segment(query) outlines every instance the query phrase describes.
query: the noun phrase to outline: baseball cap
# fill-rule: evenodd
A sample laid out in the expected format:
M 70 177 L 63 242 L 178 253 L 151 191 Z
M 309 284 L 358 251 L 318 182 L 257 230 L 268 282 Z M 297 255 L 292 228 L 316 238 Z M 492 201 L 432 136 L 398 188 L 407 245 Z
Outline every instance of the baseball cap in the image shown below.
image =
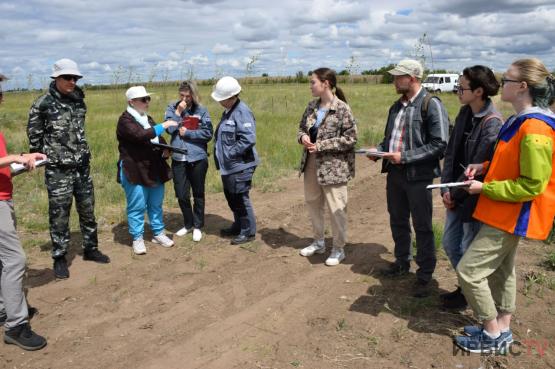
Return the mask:
M 404 75 L 408 75 L 419 78 L 422 78 L 423 74 L 423 68 L 420 62 L 410 59 L 406 59 L 400 61 L 394 68 L 388 71 L 391 75 L 397 76 Z

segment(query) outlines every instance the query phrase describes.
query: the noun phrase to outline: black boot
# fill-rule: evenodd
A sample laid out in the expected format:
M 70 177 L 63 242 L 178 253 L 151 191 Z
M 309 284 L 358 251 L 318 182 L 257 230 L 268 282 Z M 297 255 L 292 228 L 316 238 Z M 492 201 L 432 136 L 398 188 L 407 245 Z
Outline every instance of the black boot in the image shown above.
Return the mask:
M 61 257 L 54 258 L 53 271 L 54 269 L 55 276 L 56 278 L 61 279 L 65 279 L 69 278 L 69 270 L 67 264 L 67 262 L 65 256 L 61 256 Z
M 444 299 L 442 305 L 443 309 L 455 310 L 459 310 L 466 309 L 467 305 L 467 302 L 465 297 L 460 288 L 460 287 L 457 290 L 452 293 L 448 299 Z
M 94 250 L 85 250 L 83 256 L 83 260 L 90 261 L 92 261 L 105 264 L 110 263 L 110 258 L 106 255 L 102 253 L 97 249 L 92 249 Z
M 32 351 L 41 349 L 46 346 L 47 342 L 45 338 L 39 335 L 32 331 L 30 326 L 27 322 L 26 324 L 19 325 L 6 331 L 4 335 L 4 342 L 7 344 L 14 344 L 26 350 Z
M 405 263 L 395 262 L 393 263 L 389 263 L 388 267 L 379 271 L 379 274 L 382 276 L 391 278 L 395 277 L 399 277 L 408 274 L 410 270 L 410 263 Z

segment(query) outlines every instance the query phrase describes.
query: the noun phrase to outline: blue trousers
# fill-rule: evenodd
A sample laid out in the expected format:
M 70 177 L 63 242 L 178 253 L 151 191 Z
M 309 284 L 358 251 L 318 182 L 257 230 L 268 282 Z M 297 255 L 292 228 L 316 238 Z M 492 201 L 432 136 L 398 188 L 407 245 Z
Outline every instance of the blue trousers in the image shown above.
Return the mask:
M 162 208 L 165 189 L 163 183 L 155 187 L 147 187 L 130 183 L 122 171 L 120 170 L 121 183 L 125 192 L 127 203 L 127 212 L 129 232 L 134 240 L 142 239 L 144 231 L 144 213 L 146 209 L 148 215 L 152 232 L 155 235 L 162 233 L 165 227 L 163 220 L 163 212 Z
M 229 175 L 221 175 L 223 185 L 224 193 L 229 206 L 233 213 L 234 221 L 231 228 L 246 236 L 254 236 L 256 233 L 256 221 L 252 204 L 250 200 L 249 194 L 255 167 L 240 172 Z
M 460 208 L 453 209 L 447 209 L 443 234 L 442 243 L 445 252 L 454 268 L 456 268 L 463 255 L 468 248 L 480 229 L 482 223 L 477 221 L 463 222 Z

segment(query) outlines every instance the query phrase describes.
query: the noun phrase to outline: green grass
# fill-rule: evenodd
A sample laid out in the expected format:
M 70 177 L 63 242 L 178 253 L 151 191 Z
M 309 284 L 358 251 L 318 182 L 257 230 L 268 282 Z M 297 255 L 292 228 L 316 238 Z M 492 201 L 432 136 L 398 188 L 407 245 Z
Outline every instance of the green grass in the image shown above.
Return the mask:
M 244 86 L 240 97 L 253 109 L 257 122 L 257 148 L 262 161 L 254 176 L 254 187 L 264 191 L 281 191 L 275 180 L 296 172 L 300 160 L 301 148 L 295 140 L 299 122 L 308 102 L 312 99 L 308 84 L 249 84 Z M 86 130 L 93 157 L 91 170 L 95 186 L 97 217 L 100 225 L 108 226 L 125 220 L 125 201 L 123 191 L 116 181 L 116 165 L 118 154 L 115 131 L 118 118 L 125 108 L 124 87 L 110 89 L 85 91 L 88 110 L 86 121 Z M 381 140 L 389 106 L 398 98 L 392 85 L 375 85 L 358 83 L 342 85 L 357 122 L 359 134 L 359 146 L 366 147 L 377 144 Z M 20 226 L 24 229 L 36 231 L 48 230 L 47 213 L 47 199 L 42 169 L 33 174 L 26 174 L 14 178 L 15 198 Z M 20 93 L 5 92 L 4 101 L 0 107 L 0 129 L 7 139 L 9 152 L 18 153 L 28 150 L 26 127 L 29 108 L 34 100 L 43 93 L 35 91 Z M 176 86 L 158 86 L 150 89 L 154 94 L 149 113 L 157 122 L 161 121 L 167 104 L 177 98 Z M 215 128 L 223 109 L 209 97 L 211 86 L 200 86 L 201 99 L 210 113 Z M 212 155 L 206 183 L 207 192 L 222 192 L 222 187 L 219 174 L 215 169 Z M 441 98 L 447 108 L 452 122 L 460 107 L 455 94 L 443 94 Z M 177 207 L 172 185 L 168 183 L 166 187 L 166 206 Z M 72 228 L 77 227 L 77 216 L 71 216 Z M 212 143 L 208 147 L 212 153 Z

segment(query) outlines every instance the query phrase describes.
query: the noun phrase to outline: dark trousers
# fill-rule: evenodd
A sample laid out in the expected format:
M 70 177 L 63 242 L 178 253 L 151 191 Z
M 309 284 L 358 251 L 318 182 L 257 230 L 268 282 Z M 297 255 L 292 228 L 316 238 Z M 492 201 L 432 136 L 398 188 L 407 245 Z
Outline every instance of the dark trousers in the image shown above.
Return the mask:
M 87 164 L 76 167 L 66 168 L 52 167 L 48 166 L 45 170 L 45 180 L 48 193 L 49 205 L 49 215 L 50 233 L 53 246 L 52 255 L 53 258 L 64 256 L 67 252 L 70 240 L 70 235 L 69 220 L 73 197 L 75 197 L 81 232 L 85 251 L 90 251 L 96 249 L 98 245 L 97 230 L 97 225 L 94 213 L 94 204 L 95 202 L 93 184 L 90 174 L 90 168 Z
M 228 175 L 222 175 L 222 181 L 224 189 L 224 194 L 229 206 L 233 213 L 234 221 L 232 228 L 235 231 L 239 231 L 241 235 L 254 236 L 256 232 L 256 221 L 251 201 L 250 202 L 249 192 L 251 188 L 252 178 L 256 167 L 245 170 L 241 172 Z
M 418 279 L 425 281 L 430 281 L 436 265 L 436 254 L 432 221 L 432 196 L 431 191 L 427 190 L 426 186 L 432 183 L 432 179 L 421 181 L 408 181 L 404 167 L 391 165 L 387 177 L 387 204 L 390 217 L 390 226 L 395 246 L 394 252 L 397 264 L 408 266 L 412 257 L 412 250 L 410 219 L 412 216 L 412 222 L 416 237 L 416 255 L 415 260 L 419 268 L 416 274 Z
M 194 162 L 178 161 L 172 161 L 172 168 L 175 194 L 177 198 L 184 220 L 184 227 L 188 229 L 194 228 L 201 229 L 204 225 L 205 201 L 205 180 L 208 167 L 208 160 L 205 159 Z M 194 203 L 192 208 L 190 198 L 192 188 L 193 199 Z

